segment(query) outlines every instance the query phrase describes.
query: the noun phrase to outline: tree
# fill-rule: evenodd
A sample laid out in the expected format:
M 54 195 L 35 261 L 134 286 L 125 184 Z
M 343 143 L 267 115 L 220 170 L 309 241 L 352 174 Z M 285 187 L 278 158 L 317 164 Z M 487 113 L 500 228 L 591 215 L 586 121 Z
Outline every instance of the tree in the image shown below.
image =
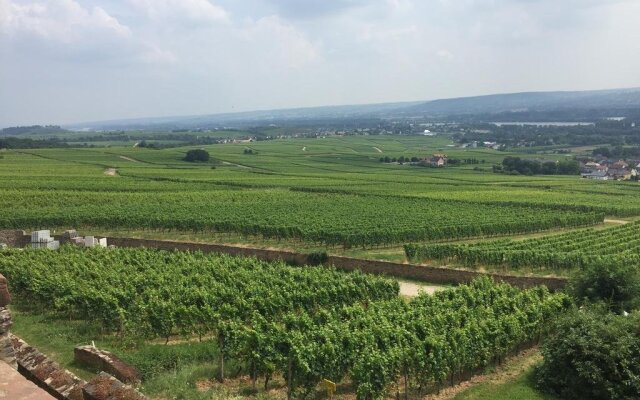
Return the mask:
M 206 150 L 202 149 L 195 149 L 193 150 L 189 150 L 186 154 L 184 160 L 190 162 L 205 162 L 209 161 L 210 157 L 209 153 Z
M 575 274 L 572 278 L 570 286 L 571 292 L 578 302 L 582 304 L 598 302 L 604 302 L 610 310 L 619 313 L 625 310 L 631 310 L 640 306 L 640 272 L 637 266 L 632 264 L 614 264 L 608 265 L 592 264 Z
M 571 313 L 556 324 L 553 335 L 548 338 L 543 347 L 544 362 L 536 369 L 535 376 L 539 388 L 567 400 L 590 399 L 594 400 L 635 399 L 640 391 L 640 364 L 638 360 L 640 356 L 640 316 L 637 312 L 627 316 L 618 316 L 601 309 L 588 308 Z

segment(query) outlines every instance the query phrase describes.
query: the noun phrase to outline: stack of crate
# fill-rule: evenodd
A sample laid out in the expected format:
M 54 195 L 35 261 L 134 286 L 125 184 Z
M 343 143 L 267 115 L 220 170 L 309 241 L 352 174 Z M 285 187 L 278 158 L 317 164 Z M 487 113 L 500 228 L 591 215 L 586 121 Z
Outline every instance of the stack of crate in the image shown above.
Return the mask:
M 41 249 L 43 248 L 55 250 L 59 248 L 60 243 L 51 236 L 49 230 L 41 230 L 32 232 L 31 237 L 31 247 L 37 249 Z

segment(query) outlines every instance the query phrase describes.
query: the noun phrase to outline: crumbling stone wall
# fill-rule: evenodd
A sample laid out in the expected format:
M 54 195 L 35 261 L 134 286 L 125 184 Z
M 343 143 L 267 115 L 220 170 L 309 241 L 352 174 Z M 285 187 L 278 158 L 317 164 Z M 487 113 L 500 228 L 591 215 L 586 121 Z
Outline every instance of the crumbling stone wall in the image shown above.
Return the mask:
M 89 344 L 84 346 L 78 346 L 74 348 L 74 359 L 77 363 L 88 366 L 97 370 L 106 372 L 112 375 L 121 381 L 128 384 L 136 384 L 140 382 L 140 376 L 137 370 L 123 361 L 113 354 L 107 351 L 101 350 Z
M 0 230 L 0 243 L 4 243 L 11 247 L 24 247 L 30 242 L 30 237 L 26 235 L 24 231 L 20 230 Z
M 16 369 L 18 368 L 17 363 L 13 346 L 10 336 L 9 330 L 12 324 L 10 312 L 7 308 L 0 307 L 0 362 L 4 362 Z
M 124 384 L 112 376 L 102 371 L 98 376 L 89 382 L 83 389 L 84 400 L 147 400 L 147 398 L 132 387 Z
M 58 364 L 16 336 L 11 335 L 11 340 L 15 351 L 18 364 L 18 370 L 21 374 L 37 384 L 56 398 L 62 400 L 84 400 L 82 389 L 86 384 L 86 382 L 70 372 L 63 368 Z

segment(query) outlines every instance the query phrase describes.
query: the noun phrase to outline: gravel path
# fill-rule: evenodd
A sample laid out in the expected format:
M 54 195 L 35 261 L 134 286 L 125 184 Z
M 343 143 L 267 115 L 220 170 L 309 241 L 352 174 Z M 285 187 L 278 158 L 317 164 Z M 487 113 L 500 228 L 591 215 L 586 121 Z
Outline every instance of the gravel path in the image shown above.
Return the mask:
M 439 290 L 444 290 L 447 288 L 440 286 L 418 283 L 411 282 L 405 281 L 399 281 L 400 287 L 400 295 L 411 297 L 416 297 L 422 290 L 428 294 L 432 294 Z

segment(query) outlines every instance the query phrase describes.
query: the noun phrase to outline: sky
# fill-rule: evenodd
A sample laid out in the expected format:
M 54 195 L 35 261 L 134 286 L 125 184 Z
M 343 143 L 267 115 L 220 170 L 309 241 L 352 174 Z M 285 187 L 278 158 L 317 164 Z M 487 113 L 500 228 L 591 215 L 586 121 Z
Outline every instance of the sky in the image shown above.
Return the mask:
M 525 91 L 602 89 L 640 86 L 640 0 L 105 0 L 0 0 L 0 127 L 37 124 L 57 124 L 129 118 L 209 114 L 227 112 L 327 105 L 360 104 L 420 100 Z

